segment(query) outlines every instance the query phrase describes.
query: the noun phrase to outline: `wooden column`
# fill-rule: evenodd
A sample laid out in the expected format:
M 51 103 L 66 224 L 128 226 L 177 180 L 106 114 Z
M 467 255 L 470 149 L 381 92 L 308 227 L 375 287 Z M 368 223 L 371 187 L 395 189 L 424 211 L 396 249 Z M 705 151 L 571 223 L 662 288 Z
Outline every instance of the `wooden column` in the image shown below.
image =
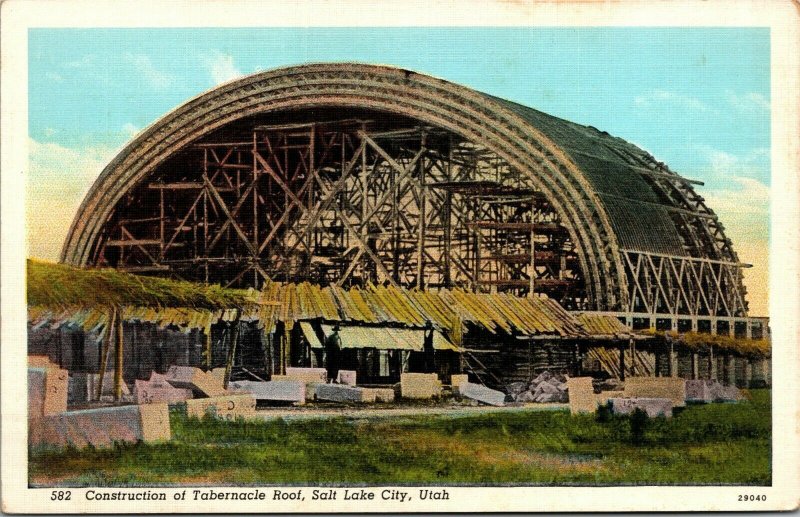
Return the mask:
M 213 363 L 212 332 L 210 322 L 204 329 L 204 335 L 205 337 L 204 346 L 205 364 L 206 370 L 211 370 Z
M 678 353 L 674 347 L 674 343 L 670 343 L 669 356 L 669 361 L 670 377 L 678 377 Z
M 691 355 L 691 378 L 695 380 L 699 378 L 699 357 L 697 352 L 693 351 Z
M 709 359 L 708 357 L 709 365 L 709 376 L 710 380 L 718 380 L 716 360 L 714 354 L 713 346 L 709 346 Z
M 619 364 L 620 376 L 620 380 L 625 380 L 625 346 L 620 344 L 619 349 Z
M 115 353 L 115 367 L 114 390 L 114 400 L 118 402 L 121 400 L 122 394 L 124 359 L 124 346 L 123 321 L 120 310 L 118 312 L 116 320 Z
M 236 350 L 239 334 L 239 330 L 241 310 L 237 308 L 236 311 L 235 318 L 232 324 L 230 343 L 228 350 L 223 384 L 223 388 L 227 389 L 229 384 L 232 367 L 235 357 Z
M 97 392 L 96 396 L 98 401 L 102 395 L 102 388 L 104 383 L 110 346 L 115 334 L 116 329 L 117 309 L 112 309 L 106 330 L 106 337 L 102 345 L 100 358 L 99 361 L 99 370 Z

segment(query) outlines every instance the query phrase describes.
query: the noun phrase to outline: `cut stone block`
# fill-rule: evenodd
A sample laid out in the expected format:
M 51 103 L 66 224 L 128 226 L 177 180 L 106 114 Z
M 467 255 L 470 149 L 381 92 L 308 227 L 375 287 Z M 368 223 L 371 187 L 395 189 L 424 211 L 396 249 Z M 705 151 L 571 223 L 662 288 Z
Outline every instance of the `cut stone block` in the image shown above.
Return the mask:
M 56 368 L 28 368 L 28 377 L 29 418 L 34 418 L 61 413 L 67 410 L 67 404 L 69 388 L 69 380 L 68 371 Z
M 695 380 L 686 380 L 686 401 L 707 402 L 713 402 L 714 398 L 712 394 L 709 381 L 701 379 Z
M 238 393 L 249 393 L 258 401 L 283 402 L 288 402 L 300 404 L 304 404 L 306 400 L 306 383 L 295 380 L 283 380 L 277 381 L 273 380 L 268 382 L 240 381 L 234 382 L 229 385 L 231 390 Z
M 59 365 L 52 362 L 48 356 L 44 355 L 28 355 L 28 367 L 33 368 L 44 368 L 46 369 L 51 368 L 60 369 Z
M 572 414 L 583 413 L 592 413 L 596 411 L 597 407 L 597 397 L 595 396 L 591 377 L 572 377 L 567 379 L 567 387 L 569 398 L 570 410 Z
M 336 402 L 367 402 L 371 397 L 373 402 L 375 399 L 375 394 L 366 393 L 366 401 L 363 388 L 349 386 L 338 384 L 319 384 L 316 389 L 316 398 L 319 400 L 324 400 Z
M 605 405 L 610 399 L 615 398 L 624 398 L 624 391 L 603 391 L 599 394 L 595 394 L 596 400 L 598 405 Z
M 734 386 L 725 386 L 720 383 L 715 381 L 709 385 L 710 396 L 713 401 L 720 401 L 729 402 L 742 400 L 743 398 L 739 389 Z
M 356 382 L 357 372 L 348 370 L 339 370 L 337 377 L 337 383 L 352 386 L 356 386 Z
M 287 367 L 285 374 L 286 377 L 292 380 L 298 380 L 306 382 L 313 382 L 326 383 L 328 380 L 328 374 L 326 368 L 311 368 Z
M 209 397 L 217 397 L 225 394 L 222 381 L 217 376 L 194 367 L 173 365 L 169 369 L 166 375 L 166 381 L 174 387 L 179 388 L 189 389 L 196 393 Z
M 451 377 L 451 387 L 454 394 L 459 394 L 460 386 L 465 383 L 469 382 L 467 374 L 452 374 Z
M 632 398 L 666 398 L 672 401 L 673 407 L 681 407 L 685 406 L 686 394 L 686 385 L 685 380 L 677 377 L 628 377 L 625 381 L 625 397 Z
M 256 400 L 252 394 L 246 393 L 238 393 L 215 397 L 199 399 L 191 399 L 186 401 L 187 415 L 191 417 L 202 418 L 207 416 L 225 420 L 234 420 L 238 418 L 244 418 L 246 419 L 255 417 L 256 409 Z
M 107 447 L 116 442 L 133 443 L 139 441 L 151 442 L 171 439 L 171 434 L 167 404 L 153 404 L 146 406 L 122 406 L 66 412 L 43 418 L 38 429 L 30 435 L 31 445 L 45 444 L 59 446 L 71 445 L 81 448 L 91 445 L 95 447 Z
M 369 392 L 370 391 L 374 393 L 374 402 L 378 402 L 389 403 L 394 402 L 395 398 L 395 393 L 394 389 L 390 388 L 369 388 Z
M 498 406 L 505 406 L 505 393 L 491 389 L 481 385 L 467 382 L 460 385 L 459 390 L 461 396 L 475 400 L 489 405 Z
M 305 401 L 312 401 L 315 399 L 316 387 L 321 384 L 326 383 L 316 380 L 311 382 L 298 379 L 284 375 L 272 375 L 271 380 L 276 382 L 283 381 L 304 382 L 306 392 Z
M 667 398 L 611 398 L 612 410 L 614 414 L 626 415 L 631 413 L 636 409 L 641 409 L 651 418 L 659 416 L 671 417 L 673 405 L 671 400 Z
M 167 382 L 165 376 L 154 373 L 148 381 L 138 380 L 134 382 L 133 398 L 137 404 L 168 403 L 166 404 L 181 402 L 193 398 L 193 393 L 191 389 L 185 388 L 176 388 Z
M 429 374 L 423 373 L 401 373 L 401 395 L 403 398 L 416 399 L 428 399 L 440 396 L 441 392 L 441 384 L 438 379 L 438 375 L 434 373 Z

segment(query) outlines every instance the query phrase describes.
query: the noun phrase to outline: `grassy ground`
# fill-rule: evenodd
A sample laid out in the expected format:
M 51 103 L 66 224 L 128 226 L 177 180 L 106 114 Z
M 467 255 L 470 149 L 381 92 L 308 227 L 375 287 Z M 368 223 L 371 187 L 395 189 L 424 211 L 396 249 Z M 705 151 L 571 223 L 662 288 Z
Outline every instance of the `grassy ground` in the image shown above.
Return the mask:
M 343 419 L 233 423 L 190 419 L 177 412 L 172 412 L 173 441 L 156 445 L 127 445 L 105 450 L 30 451 L 30 483 L 73 485 L 250 484 L 532 484 L 536 485 L 677 484 L 740 484 L 767 485 L 771 483 L 770 465 L 771 415 L 769 390 L 753 391 L 751 400 L 735 404 L 713 404 L 689 407 L 671 419 L 660 418 L 646 421 L 643 428 L 626 417 L 584 415 L 572 416 L 562 411 L 536 411 L 449 418 L 422 416 L 411 418 L 353 422 Z

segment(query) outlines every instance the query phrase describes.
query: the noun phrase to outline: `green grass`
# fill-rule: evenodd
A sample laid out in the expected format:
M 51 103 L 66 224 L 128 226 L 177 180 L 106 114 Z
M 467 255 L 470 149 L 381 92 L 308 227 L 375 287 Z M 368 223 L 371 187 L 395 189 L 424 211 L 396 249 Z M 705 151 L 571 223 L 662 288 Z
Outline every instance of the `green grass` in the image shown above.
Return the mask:
M 165 444 L 127 445 L 105 450 L 30 451 L 30 483 L 73 485 L 246 484 L 511 484 L 559 485 L 672 484 L 733 484 L 770 485 L 771 438 L 770 391 L 752 391 L 752 400 L 734 404 L 691 405 L 671 419 L 647 420 L 641 440 L 633 439 L 629 417 L 572 416 L 565 411 L 506 412 L 456 418 L 419 416 L 396 421 L 389 419 L 353 422 L 342 419 L 323 420 L 252 422 L 229 422 L 189 419 L 177 411 L 171 414 L 173 440 Z

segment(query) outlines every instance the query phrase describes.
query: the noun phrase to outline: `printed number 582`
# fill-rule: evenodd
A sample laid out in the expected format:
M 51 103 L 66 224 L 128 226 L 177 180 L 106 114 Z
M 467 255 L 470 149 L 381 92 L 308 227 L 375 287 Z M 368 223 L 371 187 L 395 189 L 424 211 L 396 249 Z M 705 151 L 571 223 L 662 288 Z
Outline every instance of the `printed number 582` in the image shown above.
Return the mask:
M 71 498 L 71 491 L 52 491 L 51 494 L 51 501 L 60 500 L 58 501 L 65 500 L 70 500 Z

